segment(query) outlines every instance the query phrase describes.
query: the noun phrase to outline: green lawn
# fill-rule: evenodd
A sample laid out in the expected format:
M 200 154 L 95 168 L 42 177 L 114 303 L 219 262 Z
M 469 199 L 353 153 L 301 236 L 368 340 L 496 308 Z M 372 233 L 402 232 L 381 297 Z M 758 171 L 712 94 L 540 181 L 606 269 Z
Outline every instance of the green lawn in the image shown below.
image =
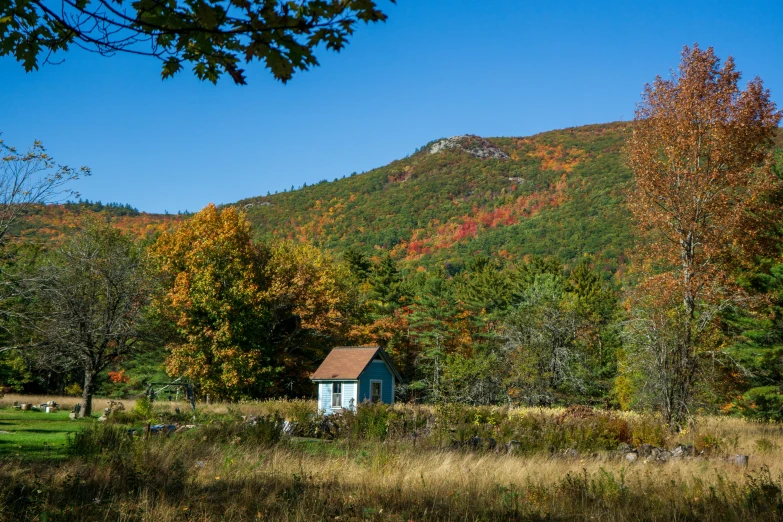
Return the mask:
M 62 411 L 54 413 L 45 413 L 38 411 L 22 411 L 6 408 L 0 410 L 0 458 L 18 457 L 38 459 L 43 458 L 55 458 L 64 456 L 64 452 L 67 434 L 77 431 L 96 421 L 92 419 L 69 420 L 69 411 Z

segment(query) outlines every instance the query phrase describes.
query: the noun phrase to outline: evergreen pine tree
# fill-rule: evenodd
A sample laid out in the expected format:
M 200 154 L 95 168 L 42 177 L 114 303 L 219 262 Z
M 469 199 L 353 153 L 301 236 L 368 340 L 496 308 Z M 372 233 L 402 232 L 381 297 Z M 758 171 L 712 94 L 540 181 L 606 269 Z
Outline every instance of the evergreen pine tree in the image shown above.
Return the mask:
M 369 279 L 371 287 L 370 296 L 374 304 L 375 312 L 375 316 L 391 316 L 401 306 L 406 296 L 401 273 L 396 263 L 388 252 L 383 257 L 378 265 L 374 269 Z
M 349 268 L 352 274 L 358 281 L 363 282 L 367 281 L 371 274 L 373 266 L 370 260 L 362 253 L 354 249 L 349 249 L 344 253 L 343 257 Z
M 441 377 L 441 367 L 448 349 L 451 345 L 455 333 L 453 324 L 457 303 L 445 274 L 441 272 L 427 279 L 416 294 L 408 319 L 412 338 L 420 346 L 421 350 L 416 366 L 416 380 L 410 385 L 413 391 L 423 391 L 429 395 L 432 400 L 438 401 L 441 397 L 440 383 Z

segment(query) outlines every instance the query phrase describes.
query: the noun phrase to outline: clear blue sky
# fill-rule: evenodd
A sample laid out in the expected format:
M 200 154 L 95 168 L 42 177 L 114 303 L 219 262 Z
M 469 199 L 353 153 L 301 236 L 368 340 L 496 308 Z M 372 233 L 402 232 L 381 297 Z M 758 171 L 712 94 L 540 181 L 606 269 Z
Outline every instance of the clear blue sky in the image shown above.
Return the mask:
M 249 85 L 241 88 L 224 79 L 217 86 L 200 82 L 188 73 L 162 82 L 156 61 L 126 56 L 107 58 L 80 52 L 66 53 L 64 63 L 27 74 L 11 57 L 0 58 L 0 129 L 6 142 L 20 147 L 40 138 L 60 163 L 91 167 L 95 175 L 76 186 L 87 199 L 128 203 L 148 212 L 197 210 L 210 202 L 223 203 L 370 169 L 404 156 L 435 138 L 470 133 L 488 136 L 524 136 L 552 129 L 631 118 L 644 84 L 677 66 L 682 45 L 714 46 L 720 58 L 733 55 L 746 80 L 760 75 L 780 106 L 783 99 L 783 1 L 530 2 L 521 0 L 399 0 L 397 5 L 384 5 L 389 16 L 388 23 L 361 27 L 343 53 L 320 53 L 321 67 L 297 75 L 287 86 L 276 82 L 259 64 L 249 68 Z

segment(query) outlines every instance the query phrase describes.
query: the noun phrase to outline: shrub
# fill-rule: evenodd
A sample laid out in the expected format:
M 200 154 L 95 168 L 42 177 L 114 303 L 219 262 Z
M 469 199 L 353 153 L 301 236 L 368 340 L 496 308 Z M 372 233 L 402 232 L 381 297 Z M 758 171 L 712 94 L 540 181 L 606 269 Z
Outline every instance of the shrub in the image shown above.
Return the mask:
M 133 410 L 133 414 L 140 419 L 151 419 L 153 416 L 153 407 L 152 403 L 147 396 L 142 396 L 136 400 L 135 405 Z
M 783 509 L 783 490 L 780 486 L 779 482 L 773 479 L 768 467 L 763 466 L 759 471 L 749 473 L 745 476 L 747 481 L 745 491 L 745 505 L 748 510 L 756 514 L 767 514 L 774 513 L 779 514 Z
M 280 442 L 283 434 L 282 427 L 282 420 L 275 416 L 257 417 L 250 422 L 236 421 L 215 421 L 205 424 L 192 432 L 192 434 L 212 443 L 222 443 L 264 445 L 273 445 Z
M 763 454 L 767 454 L 775 452 L 779 446 L 772 441 L 766 438 L 762 438 L 755 441 L 755 445 L 758 452 Z
M 391 406 L 384 404 L 362 404 L 356 408 L 356 412 L 347 411 L 341 416 L 339 423 L 339 431 L 352 438 L 376 440 L 382 440 L 386 438 L 389 430 L 389 420 L 391 413 Z
M 127 430 L 121 427 L 103 423 L 98 424 L 82 430 L 73 434 L 68 434 L 66 442 L 66 453 L 71 456 L 81 456 L 85 457 L 94 456 L 102 454 L 118 454 L 124 447 L 133 444 L 132 437 Z
M 318 426 L 321 420 L 321 415 L 318 414 L 317 408 L 313 407 L 312 401 L 298 400 L 287 401 L 287 406 L 284 417 L 292 424 L 294 428 L 292 434 L 305 437 L 315 437 Z
M 650 415 L 641 415 L 635 419 L 632 426 L 631 441 L 632 445 L 637 446 L 644 444 L 649 444 L 659 447 L 665 447 L 669 433 L 667 428 L 660 418 Z
M 558 421 L 561 422 L 571 419 L 590 419 L 595 418 L 597 414 L 591 407 L 583 405 L 570 405 L 561 413 L 557 417 Z
M 735 401 L 733 410 L 738 411 L 744 417 L 758 420 L 777 421 L 783 421 L 783 394 L 778 386 L 764 386 L 750 389 Z
M 704 454 L 709 456 L 718 454 L 721 450 L 723 446 L 723 440 L 718 436 L 710 434 L 704 434 L 696 438 L 695 447 L 698 452 L 703 452 Z
M 81 396 L 83 392 L 82 386 L 78 383 L 74 382 L 64 388 L 64 393 L 69 396 Z
M 559 450 L 569 448 L 573 448 L 583 452 L 591 451 L 615 449 L 620 442 L 630 442 L 630 430 L 627 423 L 624 419 L 602 412 L 596 412 L 586 407 L 578 407 L 568 410 L 556 418 L 554 423 L 550 422 L 545 423 L 546 432 L 545 437 L 551 441 L 552 449 Z
M 282 421 L 278 418 L 265 417 L 254 420 L 256 422 L 245 424 L 238 437 L 246 442 L 255 445 L 273 445 L 279 443 L 282 438 Z

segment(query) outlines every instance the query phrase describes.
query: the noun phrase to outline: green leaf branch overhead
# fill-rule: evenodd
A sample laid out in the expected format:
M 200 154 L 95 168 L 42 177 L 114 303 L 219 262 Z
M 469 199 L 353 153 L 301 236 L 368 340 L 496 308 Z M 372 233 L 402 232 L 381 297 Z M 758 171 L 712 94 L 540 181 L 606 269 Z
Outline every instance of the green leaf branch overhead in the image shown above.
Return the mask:
M 314 52 L 320 47 L 339 52 L 346 44 L 358 24 L 385 21 L 387 17 L 378 7 L 375 0 L 140 0 L 130 2 L 120 0 L 0 0 L 0 56 L 13 55 L 28 72 L 51 60 L 54 53 L 67 50 L 73 46 L 104 55 L 126 53 L 151 57 L 162 61 L 162 78 L 173 76 L 189 63 L 198 79 L 214 82 L 227 73 L 236 84 L 246 84 L 246 74 L 242 66 L 257 60 L 263 62 L 275 78 L 285 83 L 297 72 L 320 64 Z

